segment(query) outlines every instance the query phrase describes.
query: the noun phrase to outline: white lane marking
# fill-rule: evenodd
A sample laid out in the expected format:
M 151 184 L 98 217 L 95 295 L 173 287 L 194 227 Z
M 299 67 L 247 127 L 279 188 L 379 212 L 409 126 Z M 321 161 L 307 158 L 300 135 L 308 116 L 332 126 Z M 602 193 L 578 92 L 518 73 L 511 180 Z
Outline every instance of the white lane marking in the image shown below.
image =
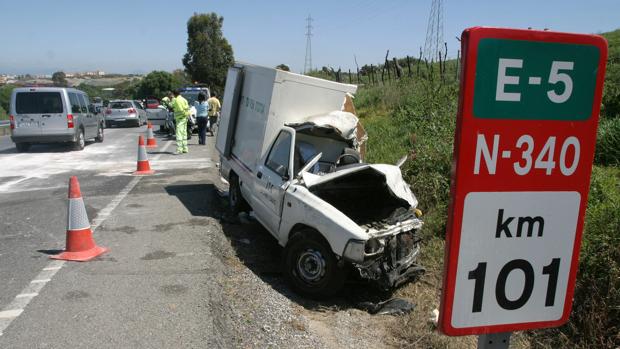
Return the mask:
M 6 306 L 3 311 L 0 311 L 0 337 L 12 322 L 16 318 L 22 313 L 31 300 L 35 298 L 43 288 L 64 265 L 67 262 L 60 260 L 53 260 L 47 264 L 39 274 L 15 297 L 13 301 Z M 100 225 L 130 192 L 143 177 L 138 175 L 126 185 L 105 208 L 101 210 L 91 224 L 91 230 L 94 232 Z M 163 153 L 173 143 L 169 141 L 162 149 Z M 162 154 L 158 154 L 154 159 L 156 159 Z
M 16 298 L 30 298 L 35 297 L 39 294 L 37 293 L 23 293 L 25 294 L 20 294 L 15 297 Z
M 8 319 L 9 318 L 14 318 L 20 315 L 23 311 L 23 309 L 16 309 L 12 310 L 0 311 L 0 318 Z
M 61 266 L 56 266 L 52 267 L 47 267 L 42 270 L 47 271 L 57 270 L 61 268 Z

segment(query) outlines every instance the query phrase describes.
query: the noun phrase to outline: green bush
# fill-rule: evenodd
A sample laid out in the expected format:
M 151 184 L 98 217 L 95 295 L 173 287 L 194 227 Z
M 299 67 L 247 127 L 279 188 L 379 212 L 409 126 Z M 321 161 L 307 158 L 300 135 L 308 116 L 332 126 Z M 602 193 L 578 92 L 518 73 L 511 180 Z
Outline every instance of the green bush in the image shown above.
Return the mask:
M 599 348 L 618 348 L 620 344 L 620 217 L 620 170 L 616 168 L 595 167 L 593 169 L 584 231 L 580 253 L 580 260 L 572 311 L 569 323 L 560 328 L 533 332 L 529 333 L 535 340 L 536 346 L 556 348 L 562 347 Z
M 601 119 L 599 125 L 596 148 L 595 159 L 595 163 L 601 165 L 620 165 L 620 118 L 614 118 L 612 119 Z

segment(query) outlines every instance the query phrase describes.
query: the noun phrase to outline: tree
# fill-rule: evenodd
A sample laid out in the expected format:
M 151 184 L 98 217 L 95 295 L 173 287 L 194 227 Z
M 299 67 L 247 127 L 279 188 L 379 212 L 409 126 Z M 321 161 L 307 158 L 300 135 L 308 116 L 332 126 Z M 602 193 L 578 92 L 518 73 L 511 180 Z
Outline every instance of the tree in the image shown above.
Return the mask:
M 184 56 L 182 61 L 186 71 L 193 81 L 207 84 L 213 88 L 220 90 L 224 87 L 228 67 L 234 65 L 234 59 L 232 46 L 228 42 L 223 36 L 222 32 L 223 18 L 215 13 L 201 14 L 195 14 L 187 21 L 187 30 L 188 34 L 187 47 L 187 52 Z
M 174 80 L 173 74 L 163 71 L 153 71 L 144 77 L 138 84 L 135 98 L 145 98 L 150 96 L 154 96 L 158 98 L 162 98 L 166 92 L 179 87 L 177 82 L 176 84 Z
M 5 110 L 0 106 L 0 120 L 7 120 L 8 118 L 8 116 Z
M 190 85 L 191 84 L 191 80 L 187 73 L 184 70 L 180 69 L 176 69 L 172 72 L 173 84 L 173 88 L 178 88 L 186 85 Z
M 10 110 L 9 109 L 10 98 L 12 93 L 12 90 L 16 87 L 13 85 L 5 85 L 1 87 L 0 88 L 0 107 L 6 111 Z
M 65 73 L 61 71 L 59 71 L 54 73 L 53 73 L 52 77 L 53 85 L 59 87 L 66 87 L 68 86 L 68 82 L 67 82 Z
M 285 64 L 280 64 L 274 68 L 285 71 L 290 71 L 290 68 Z

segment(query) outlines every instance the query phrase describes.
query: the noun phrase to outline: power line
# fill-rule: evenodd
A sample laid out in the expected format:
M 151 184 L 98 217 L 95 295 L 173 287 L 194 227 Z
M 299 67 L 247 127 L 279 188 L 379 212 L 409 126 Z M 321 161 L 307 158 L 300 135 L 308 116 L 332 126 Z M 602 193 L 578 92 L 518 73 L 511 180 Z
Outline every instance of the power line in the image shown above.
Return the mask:
M 313 29 L 312 22 L 313 20 L 310 14 L 306 19 L 307 24 L 306 25 L 306 48 L 304 68 L 304 74 L 308 73 L 309 72 L 313 69 L 312 62 L 312 48 L 311 44 L 312 30 Z

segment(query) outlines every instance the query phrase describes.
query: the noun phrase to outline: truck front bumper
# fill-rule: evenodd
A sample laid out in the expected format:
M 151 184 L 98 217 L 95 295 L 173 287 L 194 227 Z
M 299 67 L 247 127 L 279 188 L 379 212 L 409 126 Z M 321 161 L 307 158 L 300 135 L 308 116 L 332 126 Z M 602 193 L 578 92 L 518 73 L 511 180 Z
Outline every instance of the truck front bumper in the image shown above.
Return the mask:
M 416 236 L 417 229 L 412 231 L 404 232 L 390 237 L 386 237 L 381 243 L 377 242 L 374 247 L 372 242 L 367 242 L 367 249 L 373 249 L 373 253 L 367 253 L 363 262 L 359 263 L 353 263 L 361 278 L 371 281 L 384 290 L 388 290 L 396 288 L 410 281 L 418 278 L 425 272 L 425 268 L 416 263 L 420 250 L 420 238 Z
M 44 135 L 18 136 L 19 135 L 12 135 L 11 140 L 15 143 L 53 143 L 76 142 L 76 135 L 72 133 L 68 134 Z

